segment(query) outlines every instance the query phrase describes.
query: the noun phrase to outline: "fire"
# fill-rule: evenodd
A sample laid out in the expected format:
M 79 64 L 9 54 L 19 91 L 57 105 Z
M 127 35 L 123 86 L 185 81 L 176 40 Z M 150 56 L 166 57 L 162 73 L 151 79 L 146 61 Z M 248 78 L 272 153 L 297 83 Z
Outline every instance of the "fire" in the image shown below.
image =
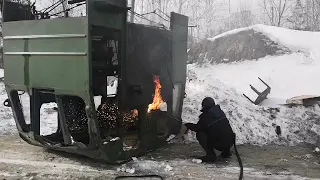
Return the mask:
M 154 98 L 153 99 L 153 103 L 151 104 L 149 104 L 148 109 L 148 113 L 152 111 L 152 110 L 156 110 L 160 109 L 161 106 L 164 102 L 162 98 L 161 91 L 162 85 L 161 87 L 160 80 L 159 76 L 154 76 L 155 90 Z

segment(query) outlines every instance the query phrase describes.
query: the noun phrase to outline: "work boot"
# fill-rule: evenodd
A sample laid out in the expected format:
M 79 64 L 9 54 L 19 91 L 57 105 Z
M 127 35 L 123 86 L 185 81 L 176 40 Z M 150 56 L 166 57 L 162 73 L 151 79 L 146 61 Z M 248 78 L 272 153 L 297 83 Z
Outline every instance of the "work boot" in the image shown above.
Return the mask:
M 200 158 L 202 161 L 203 162 L 216 162 L 217 160 L 217 158 L 215 154 L 208 154 Z
M 229 151 L 231 150 L 225 150 L 227 151 L 223 151 L 221 154 L 221 157 L 226 158 L 228 158 L 232 156 L 231 152 Z

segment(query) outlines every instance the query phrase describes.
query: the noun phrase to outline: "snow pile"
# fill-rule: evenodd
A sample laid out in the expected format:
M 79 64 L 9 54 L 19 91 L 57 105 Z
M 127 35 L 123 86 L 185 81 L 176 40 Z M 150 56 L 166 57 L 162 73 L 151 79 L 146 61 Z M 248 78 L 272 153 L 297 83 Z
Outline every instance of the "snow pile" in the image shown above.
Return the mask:
M 211 72 L 210 78 L 211 77 L 218 79 L 229 86 L 234 87 L 238 91 L 247 95 L 252 99 L 254 99 L 258 96 L 250 89 L 249 84 L 251 84 L 256 87 L 261 91 L 266 87 L 258 80 L 258 76 L 271 86 L 271 93 L 264 105 L 271 106 L 269 105 L 281 104 L 285 103 L 286 99 L 302 95 L 320 95 L 320 85 L 314 82 L 315 78 L 316 77 L 320 76 L 320 71 L 318 70 L 320 67 L 320 32 L 314 32 L 300 31 L 259 24 L 245 28 L 238 29 L 227 32 L 210 39 L 211 41 L 237 33 L 252 29 L 265 35 L 269 38 L 282 46 L 289 48 L 292 53 L 279 56 L 268 56 L 258 59 L 258 61 L 248 61 L 226 64 L 220 64 L 202 69 Z
M 198 119 L 201 101 L 205 96 L 212 96 L 225 112 L 230 121 L 231 125 L 237 136 L 237 142 L 241 144 L 246 143 L 261 145 L 272 143 L 293 145 L 304 142 L 312 143 L 316 143 L 320 137 L 320 134 L 311 130 L 315 124 L 320 124 L 320 107 L 318 106 L 310 108 L 298 107 L 292 108 L 282 107 L 274 108 L 262 107 L 254 105 L 233 88 L 228 86 L 217 79 L 216 80 L 212 74 L 211 66 L 206 67 L 202 67 L 195 65 L 188 65 L 188 83 L 186 87 L 187 96 L 184 102 L 183 119 L 186 122 L 191 122 L 196 123 Z M 276 126 L 281 126 L 282 134 L 279 138 L 275 131 Z M 189 133 L 188 140 L 195 141 L 194 133 Z
M 320 32 L 313 32 L 293 30 L 272 26 L 258 24 L 249 27 L 232 30 L 221 34 L 212 38 L 207 39 L 210 41 L 213 41 L 239 33 L 252 30 L 256 32 L 261 33 L 276 43 L 286 48 L 289 48 L 291 52 L 295 52 L 296 53 L 301 52 L 312 59 L 316 60 L 320 58 Z M 225 47 L 227 52 L 228 48 L 229 47 Z
M 219 38 L 238 33 L 244 31 L 253 30 L 259 32 L 260 32 L 266 35 L 274 41 L 278 43 L 286 46 L 292 50 L 304 50 L 311 51 L 309 50 L 319 49 L 320 42 L 315 40 L 320 38 L 320 32 L 315 32 L 303 31 L 293 30 L 285 28 L 278 27 L 265 25 L 261 24 L 256 24 L 258 25 L 255 25 L 244 28 L 235 29 L 221 34 L 212 38 L 208 38 L 208 40 L 213 41 Z M 319 54 L 319 51 L 318 53 L 315 54 Z
M 268 36 L 268 34 L 260 32 L 252 28 L 244 28 L 240 29 L 236 29 L 218 36 L 214 38 L 203 40 L 193 46 L 188 53 L 188 62 L 192 63 L 196 62 L 201 64 L 205 63 L 218 64 L 223 64 L 227 63 L 240 62 L 246 60 L 256 61 L 257 59 L 262 58 L 268 56 L 275 56 L 279 55 L 288 54 L 292 52 L 289 48 L 273 40 L 274 38 Z
M 271 93 L 268 97 L 268 100 L 264 103 L 273 104 L 284 104 L 287 99 L 301 95 L 320 95 L 320 84 L 314 83 L 315 77 L 320 76 L 320 63 L 313 62 L 311 58 L 302 53 L 293 53 L 293 54 L 276 57 L 267 57 L 263 58 L 258 61 L 248 61 L 230 64 L 221 64 L 212 66 L 208 66 L 202 69 L 197 69 L 205 74 L 210 74 L 207 80 L 211 81 L 214 79 L 218 79 L 224 83 L 237 89 L 238 92 L 245 93 L 253 100 L 258 96 L 250 88 L 250 84 L 257 88 L 259 91 L 263 91 L 267 87 L 258 80 L 258 76 L 271 87 Z M 203 74 L 199 74 L 200 77 Z
M 146 160 L 140 159 L 140 160 L 136 158 L 132 158 L 134 162 L 130 162 L 126 164 L 123 164 L 121 167 L 117 168 L 117 171 L 120 172 L 124 172 L 132 174 L 137 173 L 144 172 L 142 173 L 153 174 L 151 173 L 161 174 L 166 173 L 166 174 L 172 171 L 173 171 L 173 167 L 166 162 L 156 161 L 150 160 Z
M 8 108 L 2 105 L 3 102 L 7 99 L 7 95 L 6 92 L 4 88 L 4 84 L 2 83 L 0 83 L 0 104 L 1 102 L 0 115 L 1 122 L 0 129 L 0 137 L 3 136 L 10 135 L 17 132 L 14 120 L 12 114 L 11 108 Z

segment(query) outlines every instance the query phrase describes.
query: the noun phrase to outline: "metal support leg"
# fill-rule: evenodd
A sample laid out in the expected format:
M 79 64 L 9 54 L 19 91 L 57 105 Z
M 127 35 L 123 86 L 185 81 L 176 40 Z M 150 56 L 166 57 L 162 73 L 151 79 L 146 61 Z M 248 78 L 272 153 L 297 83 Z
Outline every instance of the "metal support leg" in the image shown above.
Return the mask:
M 260 95 L 261 93 L 255 88 L 251 85 L 250 84 L 251 89 L 257 94 Z
M 32 95 L 30 97 L 30 111 L 31 129 L 35 136 L 36 135 L 40 135 L 40 111 L 41 105 L 39 93 L 36 89 L 32 89 Z
M 66 122 L 65 113 L 64 113 L 62 97 L 61 96 L 57 96 L 56 99 L 58 107 L 59 122 L 63 136 L 64 142 L 67 145 L 72 145 L 73 141 L 71 136 L 68 130 L 68 128 Z

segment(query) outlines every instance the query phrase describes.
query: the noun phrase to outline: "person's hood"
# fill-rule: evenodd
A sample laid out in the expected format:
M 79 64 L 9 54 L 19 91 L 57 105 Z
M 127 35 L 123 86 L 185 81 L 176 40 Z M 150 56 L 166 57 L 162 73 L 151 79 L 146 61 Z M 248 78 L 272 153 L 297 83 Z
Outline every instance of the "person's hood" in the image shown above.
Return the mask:
M 199 111 L 203 112 L 207 112 L 208 111 L 212 108 L 218 105 L 211 105 L 213 106 L 208 106 L 204 107 Z

